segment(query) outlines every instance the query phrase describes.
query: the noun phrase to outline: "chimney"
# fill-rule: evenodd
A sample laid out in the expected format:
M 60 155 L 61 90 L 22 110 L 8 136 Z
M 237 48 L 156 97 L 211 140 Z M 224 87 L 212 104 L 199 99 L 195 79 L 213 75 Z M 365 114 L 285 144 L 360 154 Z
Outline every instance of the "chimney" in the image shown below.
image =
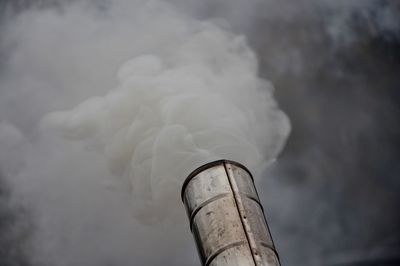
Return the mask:
M 260 201 L 255 187 L 253 177 L 247 168 L 236 162 L 225 160 L 219 160 L 202 166 L 192 172 L 184 182 L 181 194 L 190 222 L 190 228 L 195 239 L 202 266 L 279 266 L 280 262 L 272 240 Z

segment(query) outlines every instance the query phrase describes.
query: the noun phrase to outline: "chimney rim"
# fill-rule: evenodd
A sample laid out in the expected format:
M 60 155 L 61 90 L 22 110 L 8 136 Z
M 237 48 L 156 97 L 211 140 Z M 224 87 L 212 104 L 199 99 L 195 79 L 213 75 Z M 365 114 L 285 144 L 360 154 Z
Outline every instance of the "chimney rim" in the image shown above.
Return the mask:
M 250 176 L 253 182 L 254 182 L 254 180 L 253 176 L 249 170 L 248 169 L 248 168 L 243 165 L 242 164 L 235 161 L 225 159 L 222 159 L 214 161 L 205 164 L 197 168 L 189 174 L 187 178 L 184 180 L 181 191 L 181 199 L 184 204 L 184 194 L 187 186 L 193 178 L 199 174 L 201 172 L 207 169 L 217 165 L 223 164 L 225 165 L 226 163 L 234 165 L 239 167 L 246 171 Z

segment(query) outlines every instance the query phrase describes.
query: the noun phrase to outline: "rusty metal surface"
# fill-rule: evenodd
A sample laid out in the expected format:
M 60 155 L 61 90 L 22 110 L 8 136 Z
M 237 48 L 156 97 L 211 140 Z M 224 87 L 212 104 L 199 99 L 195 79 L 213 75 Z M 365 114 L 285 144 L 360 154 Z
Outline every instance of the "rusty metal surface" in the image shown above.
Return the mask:
M 205 165 L 195 170 L 187 179 L 182 188 L 182 199 L 185 205 L 190 222 L 190 227 L 195 239 L 202 265 L 225 266 L 280 266 L 278 258 L 265 218 L 251 174 L 245 167 L 238 163 L 226 160 L 219 160 Z

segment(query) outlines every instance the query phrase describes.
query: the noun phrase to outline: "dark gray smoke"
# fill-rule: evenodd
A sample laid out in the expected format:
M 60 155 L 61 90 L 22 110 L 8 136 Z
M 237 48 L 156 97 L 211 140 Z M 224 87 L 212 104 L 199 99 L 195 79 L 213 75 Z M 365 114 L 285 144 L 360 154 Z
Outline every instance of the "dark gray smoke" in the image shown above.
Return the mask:
M 399 185 L 398 140 L 400 49 L 400 5 L 394 1 L 305 1 L 174 1 L 170 0 L 177 11 L 200 20 L 210 20 L 239 34 L 245 34 L 249 44 L 256 52 L 260 65 L 260 74 L 274 84 L 277 101 L 291 119 L 292 132 L 285 149 L 276 163 L 268 168 L 258 186 L 272 231 L 283 265 L 397 265 L 400 245 Z M 90 97 L 103 95 L 114 86 L 115 68 L 133 56 L 128 42 L 133 36 L 126 37 L 129 21 L 112 21 L 107 13 L 113 1 L 87 1 L 78 5 L 76 12 L 95 18 L 89 25 L 78 16 L 67 25 L 52 24 L 66 15 L 69 4 L 64 1 L 3 1 L 1 42 L 0 133 L 1 210 L 0 238 L 0 265 L 199 265 L 184 215 L 179 224 L 164 224 L 156 229 L 138 223 L 127 210 L 132 208 L 123 189 L 110 182 L 106 161 L 101 155 L 85 150 L 79 142 L 67 144 L 52 134 L 43 136 L 38 129 L 40 119 L 49 112 L 70 108 Z M 89 56 L 82 53 L 96 36 L 107 36 L 107 30 L 120 38 L 120 42 L 108 42 L 102 38 Z M 38 28 L 40 35 L 33 35 L 25 27 L 17 13 L 45 26 Z M 55 69 L 44 73 L 34 66 L 43 61 Z M 10 71 L 10 66 L 20 66 L 19 62 L 30 64 L 21 68 L 21 75 Z M 85 80 L 75 88 L 62 87 L 72 80 Z M 55 36 L 56 40 L 35 39 L 35 36 Z M 22 46 L 27 53 L 11 57 Z M 86 27 L 99 34 L 84 36 Z M 34 51 L 31 43 L 41 44 Z M 56 81 L 60 87 L 48 87 Z M 73 29 L 60 33 L 59 28 Z M 64 64 L 53 60 L 62 57 Z M 26 74 L 25 69 L 35 70 Z M 59 146 L 62 150 L 50 148 Z

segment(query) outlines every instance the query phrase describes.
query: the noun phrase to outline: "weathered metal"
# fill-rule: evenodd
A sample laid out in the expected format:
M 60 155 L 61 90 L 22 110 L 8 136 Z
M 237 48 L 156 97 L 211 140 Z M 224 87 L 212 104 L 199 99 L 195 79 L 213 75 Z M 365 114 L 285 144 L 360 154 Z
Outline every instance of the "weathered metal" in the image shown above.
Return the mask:
M 267 224 L 251 173 L 242 165 L 236 162 L 225 160 L 219 160 L 202 166 L 191 173 L 183 184 L 181 195 L 190 221 L 190 228 L 194 236 L 202 264 L 206 266 L 280 266 L 279 260 Z

